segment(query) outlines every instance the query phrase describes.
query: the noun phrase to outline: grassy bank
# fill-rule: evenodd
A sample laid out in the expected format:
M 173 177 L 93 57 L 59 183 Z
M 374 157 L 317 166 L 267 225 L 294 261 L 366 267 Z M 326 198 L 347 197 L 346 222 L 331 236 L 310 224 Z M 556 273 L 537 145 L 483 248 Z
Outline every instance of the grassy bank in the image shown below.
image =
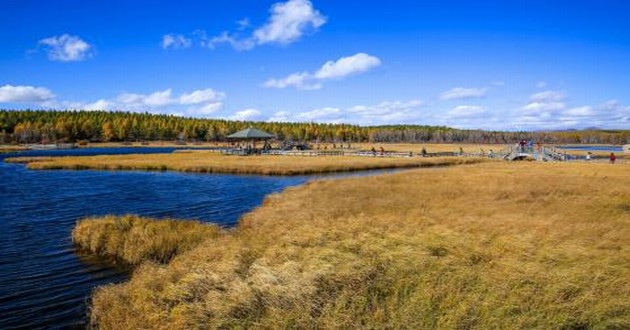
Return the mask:
M 93 295 L 91 321 L 101 328 L 417 328 L 630 328 L 630 199 L 628 166 L 600 164 L 486 163 L 467 166 L 408 171 L 380 176 L 317 181 L 266 198 L 264 205 L 244 217 L 234 233 L 203 241 L 199 246 L 178 256 L 167 265 L 144 264 L 137 269 L 129 282 L 100 288 Z
M 178 254 L 190 250 L 206 239 L 218 237 L 221 231 L 219 227 L 194 221 L 172 220 L 155 220 L 130 215 L 126 216 L 110 216 L 98 218 L 89 218 L 79 221 L 72 232 L 72 240 L 79 249 L 90 251 L 99 255 L 119 259 L 131 264 L 137 264 L 146 261 L 165 263 Z
M 27 149 L 21 146 L 11 145 L 0 145 L 0 154 L 3 153 L 8 153 L 22 151 Z
M 10 158 L 5 161 L 12 162 L 27 162 L 30 169 L 74 169 L 125 170 L 174 171 L 208 173 L 254 174 L 271 175 L 291 175 L 368 170 L 375 169 L 404 168 L 440 166 L 475 163 L 486 161 L 485 159 L 469 158 L 423 158 L 419 157 L 407 158 L 394 158 L 338 156 L 317 157 L 281 156 L 253 156 L 249 157 L 222 155 L 206 152 L 192 152 L 190 153 L 113 155 L 64 157 L 26 158 Z

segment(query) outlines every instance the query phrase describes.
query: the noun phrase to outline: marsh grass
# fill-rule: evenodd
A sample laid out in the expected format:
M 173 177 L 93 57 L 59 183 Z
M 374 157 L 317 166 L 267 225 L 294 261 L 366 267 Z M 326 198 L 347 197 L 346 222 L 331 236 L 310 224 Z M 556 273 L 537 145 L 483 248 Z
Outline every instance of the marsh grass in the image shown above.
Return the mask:
M 127 283 L 98 288 L 92 298 L 91 324 L 106 329 L 157 328 L 442 328 L 531 328 L 552 329 L 575 328 L 626 329 L 630 327 L 630 217 L 629 166 L 598 164 L 487 163 L 468 166 L 417 170 L 379 176 L 316 181 L 269 196 L 261 207 L 244 216 L 235 232 L 203 241 L 199 246 L 179 255 L 166 265 L 142 264 Z
M 85 169 L 112 170 L 175 171 L 205 173 L 255 174 L 270 175 L 296 175 L 322 173 L 355 171 L 381 169 L 442 166 L 477 163 L 488 160 L 481 158 L 423 158 L 419 157 L 403 158 L 336 156 L 309 157 L 303 156 L 246 156 L 220 155 L 209 152 L 188 152 L 190 153 L 113 155 L 62 157 L 20 157 L 7 159 L 8 162 L 26 162 L 29 169 L 62 169 L 81 170 Z
M 26 150 L 26 148 L 21 146 L 13 145 L 0 145 L 0 154 L 4 153 L 8 153 L 21 151 Z
M 134 265 L 147 261 L 159 263 L 166 263 L 178 254 L 190 250 L 206 239 L 218 237 L 221 232 L 220 228 L 214 225 L 193 221 L 176 220 L 172 219 L 156 220 L 130 215 L 124 216 L 108 216 L 97 218 L 88 218 L 78 221 L 72 232 L 72 240 L 79 249 L 90 251 L 98 255 L 113 258 Z

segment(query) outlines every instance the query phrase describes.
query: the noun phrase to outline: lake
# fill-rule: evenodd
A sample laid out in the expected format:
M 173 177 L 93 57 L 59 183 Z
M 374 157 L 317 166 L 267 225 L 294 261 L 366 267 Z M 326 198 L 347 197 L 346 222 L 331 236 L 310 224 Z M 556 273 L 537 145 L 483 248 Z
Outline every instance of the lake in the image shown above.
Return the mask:
M 616 152 L 620 153 L 624 151 L 622 146 L 607 145 L 598 145 L 594 146 L 584 145 L 565 145 L 563 146 L 558 146 L 557 148 L 565 150 L 571 150 L 586 151 L 584 152 L 591 151 L 597 151 Z
M 130 213 L 159 218 L 168 217 L 199 220 L 232 227 L 243 214 L 260 205 L 265 196 L 291 186 L 298 185 L 318 176 L 280 177 L 191 174 L 170 172 L 53 171 L 30 171 L 21 164 L 9 164 L 4 162 L 5 157 L 149 153 L 171 153 L 175 148 L 95 148 L 84 149 L 45 151 L 30 151 L 0 155 L 0 329 L 15 328 L 81 328 L 85 326 L 86 306 L 92 289 L 102 284 L 119 282 L 128 278 L 129 270 L 122 266 L 114 266 L 94 256 L 78 254 L 73 247 L 70 236 L 71 230 L 78 219 L 88 216 L 112 214 L 120 215 Z

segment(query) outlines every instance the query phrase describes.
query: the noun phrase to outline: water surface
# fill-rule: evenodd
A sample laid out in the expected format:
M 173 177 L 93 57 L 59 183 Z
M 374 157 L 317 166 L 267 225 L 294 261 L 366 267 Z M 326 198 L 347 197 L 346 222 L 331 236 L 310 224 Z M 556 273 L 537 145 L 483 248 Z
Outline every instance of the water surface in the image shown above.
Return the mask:
M 584 145 L 566 145 L 564 146 L 558 146 L 557 148 L 565 150 L 569 150 L 590 151 L 600 151 L 615 152 L 619 152 L 619 153 L 623 152 L 623 146 L 605 145 L 592 146 Z
M 280 177 L 190 174 L 172 172 L 82 171 L 49 170 L 37 171 L 27 170 L 24 165 L 4 163 L 4 158 L 13 156 L 78 155 L 173 152 L 174 148 L 102 148 L 47 151 L 31 151 L 0 155 L 0 329 L 15 328 L 48 328 L 81 327 L 85 326 L 86 302 L 92 289 L 99 285 L 123 281 L 128 277 L 128 269 L 113 266 L 94 256 L 77 254 L 71 242 L 70 232 L 77 219 L 88 216 L 131 213 L 160 218 L 169 217 L 199 220 L 232 227 L 243 214 L 260 205 L 266 195 L 280 191 L 286 187 L 300 184 L 314 177 Z

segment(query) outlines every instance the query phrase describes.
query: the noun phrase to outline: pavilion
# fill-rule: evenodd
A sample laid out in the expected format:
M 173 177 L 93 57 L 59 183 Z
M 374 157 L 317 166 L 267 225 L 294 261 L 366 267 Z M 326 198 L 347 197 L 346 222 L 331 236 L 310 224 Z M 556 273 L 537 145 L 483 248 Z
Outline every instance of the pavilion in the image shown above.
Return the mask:
M 251 141 L 251 148 L 255 150 L 255 141 L 266 141 L 270 139 L 275 138 L 275 135 L 271 134 L 255 128 L 249 126 L 249 128 L 242 130 L 227 136 L 228 140 L 245 141 Z

